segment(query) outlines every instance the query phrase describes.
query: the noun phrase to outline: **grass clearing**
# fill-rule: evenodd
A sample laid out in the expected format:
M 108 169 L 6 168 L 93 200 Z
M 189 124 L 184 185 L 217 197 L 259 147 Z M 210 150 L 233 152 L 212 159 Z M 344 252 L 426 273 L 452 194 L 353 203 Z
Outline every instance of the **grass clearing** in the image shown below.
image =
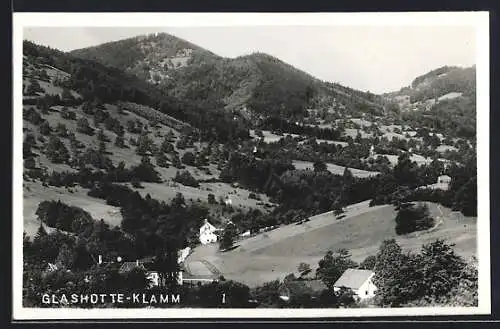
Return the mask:
M 253 208 L 266 212 L 270 210 L 261 203 L 270 203 L 267 195 L 255 193 L 260 197 L 261 201 L 248 198 L 250 192 L 247 190 L 233 187 L 226 183 L 201 183 L 199 188 L 191 187 L 176 183 L 169 182 L 167 183 L 142 183 L 143 188 L 135 189 L 143 196 L 149 193 L 151 197 L 159 200 L 163 200 L 167 202 L 173 199 L 177 193 L 182 193 L 185 199 L 188 200 L 192 199 L 194 201 L 200 198 L 200 201 L 207 202 L 209 194 L 214 194 L 217 202 L 219 202 L 219 198 L 229 196 L 232 201 L 233 208 L 240 208 L 244 209 Z M 130 184 L 127 183 L 126 185 L 132 188 Z
M 40 224 L 38 217 L 35 213 L 40 202 L 47 200 L 58 200 L 71 206 L 79 207 L 90 213 L 95 220 L 105 219 L 103 220 L 112 226 L 120 226 L 122 217 L 118 207 L 107 205 L 104 200 L 91 197 L 87 195 L 88 189 L 77 186 L 72 188 L 73 194 L 69 190 L 63 187 L 56 187 L 52 186 L 46 187 L 39 182 L 23 181 L 23 205 L 24 231 L 30 236 L 34 236 L 36 233 Z
M 376 254 L 381 242 L 385 239 L 395 238 L 405 251 L 419 251 L 422 245 L 441 238 L 455 244 L 455 251 L 466 258 L 476 254 L 476 219 L 464 217 L 450 210 L 432 203 L 428 203 L 432 216 L 443 218 L 433 230 L 400 236 L 396 236 L 394 219 L 396 215 L 394 207 L 387 205 L 368 208 L 368 203 L 364 202 L 346 208 L 346 217 L 339 220 L 331 213 L 322 214 L 301 225 L 291 224 L 238 242 L 239 247 L 230 252 L 220 253 L 217 244 L 201 246 L 195 249 L 187 262 L 204 260 L 218 268 L 226 278 L 240 281 L 250 286 L 255 286 L 271 280 L 281 279 L 288 274 L 294 272 L 300 262 L 309 263 L 314 271 L 318 262 L 328 250 L 346 248 L 351 252 L 353 260 L 360 263 L 368 256 Z
M 372 171 L 368 171 L 354 168 L 348 168 L 355 177 L 365 178 L 367 177 L 374 176 L 379 174 L 379 172 Z M 310 170 L 314 170 L 313 162 L 294 160 L 293 164 L 297 169 L 302 170 L 308 169 Z M 331 163 L 327 163 L 327 168 L 332 174 L 337 175 L 343 175 L 345 167 L 337 165 Z

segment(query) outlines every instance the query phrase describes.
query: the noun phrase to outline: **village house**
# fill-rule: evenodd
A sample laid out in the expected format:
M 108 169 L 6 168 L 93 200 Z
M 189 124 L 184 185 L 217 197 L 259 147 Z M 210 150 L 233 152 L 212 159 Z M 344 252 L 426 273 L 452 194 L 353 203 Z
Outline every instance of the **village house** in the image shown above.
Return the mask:
M 440 176 L 439 176 L 436 183 L 425 186 L 420 186 L 419 189 L 428 188 L 433 189 L 448 190 L 450 186 L 452 178 L 450 176 L 446 175 L 442 175 Z
M 160 286 L 163 286 L 164 284 L 160 279 L 160 273 L 153 268 L 153 264 L 152 257 L 151 257 L 140 260 L 136 260 L 135 262 L 124 262 L 119 270 L 119 274 L 125 274 L 137 268 L 142 270 L 146 272 L 146 277 L 149 281 L 149 288 Z M 184 272 L 180 271 L 172 274 L 177 277 L 177 283 L 182 286 L 183 278 L 183 273 Z
M 374 296 L 377 289 L 377 287 L 373 284 L 372 279 L 375 274 L 374 272 L 369 270 L 351 269 L 347 269 L 342 275 L 334 284 L 334 290 L 335 292 L 345 288 L 351 289 L 360 300 L 370 298 Z
M 183 273 L 183 274 L 181 278 L 181 284 L 185 284 L 189 286 L 193 286 L 212 283 L 213 282 L 218 281 L 218 277 L 214 274 L 200 275 L 193 275 L 187 271 L 185 272 L 180 272 Z
M 200 243 L 204 245 L 217 242 L 217 237 L 216 232 L 220 230 L 216 228 L 216 227 L 209 223 L 207 219 L 205 219 L 205 223 L 200 227 L 199 236 Z
M 442 175 L 438 177 L 437 184 L 444 184 L 449 185 L 451 182 L 451 177 L 447 175 Z

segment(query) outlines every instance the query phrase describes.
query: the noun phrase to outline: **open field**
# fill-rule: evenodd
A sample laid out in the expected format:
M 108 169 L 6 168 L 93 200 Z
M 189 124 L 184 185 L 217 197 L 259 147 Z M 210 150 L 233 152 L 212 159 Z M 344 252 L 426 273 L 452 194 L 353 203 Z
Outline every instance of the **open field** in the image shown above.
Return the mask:
M 24 231 L 30 236 L 34 236 L 40 224 L 37 216 L 35 213 L 40 202 L 47 200 L 59 200 L 71 206 L 75 206 L 80 207 L 91 214 L 94 219 L 98 220 L 102 219 L 112 226 L 119 226 L 121 222 L 122 218 L 119 208 L 113 206 L 107 205 L 104 200 L 91 197 L 87 195 L 88 190 L 77 186 L 72 188 L 73 193 L 69 192 L 65 187 L 45 187 L 39 182 L 24 181 L 23 186 L 23 205 Z
M 368 203 L 364 202 L 346 208 L 346 218 L 336 219 L 332 213 L 326 213 L 313 217 L 310 221 L 300 225 L 292 224 L 239 241 L 239 247 L 232 251 L 220 253 L 216 244 L 197 247 L 188 258 L 187 262 L 204 260 L 215 266 L 226 278 L 240 281 L 250 286 L 255 286 L 271 280 L 281 279 L 288 274 L 294 272 L 300 262 L 309 263 L 314 271 L 318 262 L 328 250 L 347 249 L 351 252 L 353 260 L 360 263 L 368 256 L 376 254 L 381 242 L 385 239 L 395 238 L 405 251 L 419 250 L 423 244 L 431 242 L 438 238 L 442 238 L 456 244 L 455 249 L 459 254 L 468 257 L 476 254 L 476 219 L 464 217 L 444 207 L 429 203 L 431 214 L 436 218 L 437 226 L 429 231 L 414 233 L 403 236 L 396 236 L 394 220 L 396 213 L 393 207 L 388 205 L 368 207 Z
M 432 158 L 426 157 L 416 154 L 412 154 L 410 157 L 411 161 L 416 162 L 418 166 L 422 165 L 426 165 L 430 164 L 433 160 Z M 398 161 L 398 157 L 397 155 L 383 154 L 377 154 L 376 156 L 378 155 L 387 157 L 392 166 L 397 165 Z M 437 160 L 441 160 L 443 162 L 447 162 L 448 160 L 440 158 Z
M 349 168 L 354 177 L 359 177 L 364 178 L 377 175 L 380 172 L 375 172 L 369 171 L 353 168 Z M 331 163 L 327 163 L 327 169 L 333 174 L 337 175 L 341 175 L 344 173 L 345 167 L 337 165 Z M 306 161 L 294 160 L 293 165 L 298 169 L 308 169 L 313 170 L 313 163 Z

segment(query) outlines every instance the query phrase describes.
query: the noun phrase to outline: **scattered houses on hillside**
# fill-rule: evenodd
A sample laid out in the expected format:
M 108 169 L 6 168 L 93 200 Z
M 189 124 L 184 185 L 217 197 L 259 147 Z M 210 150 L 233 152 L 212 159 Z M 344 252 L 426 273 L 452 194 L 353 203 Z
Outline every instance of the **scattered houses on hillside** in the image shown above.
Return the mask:
M 347 269 L 342 275 L 334 284 L 334 291 L 338 291 L 343 288 L 347 288 L 352 290 L 359 299 L 365 299 L 370 298 L 374 296 L 377 289 L 377 287 L 373 284 L 372 279 L 375 274 L 374 272 L 369 270 L 351 269 Z

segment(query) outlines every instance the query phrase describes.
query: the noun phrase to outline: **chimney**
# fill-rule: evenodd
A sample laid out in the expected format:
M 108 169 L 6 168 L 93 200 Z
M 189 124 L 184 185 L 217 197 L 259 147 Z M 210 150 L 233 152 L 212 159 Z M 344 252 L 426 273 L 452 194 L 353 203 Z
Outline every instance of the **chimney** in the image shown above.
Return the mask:
M 98 258 L 98 264 L 102 264 L 102 255 L 99 255 Z
M 139 260 L 137 258 L 136 262 L 136 266 L 139 266 Z

